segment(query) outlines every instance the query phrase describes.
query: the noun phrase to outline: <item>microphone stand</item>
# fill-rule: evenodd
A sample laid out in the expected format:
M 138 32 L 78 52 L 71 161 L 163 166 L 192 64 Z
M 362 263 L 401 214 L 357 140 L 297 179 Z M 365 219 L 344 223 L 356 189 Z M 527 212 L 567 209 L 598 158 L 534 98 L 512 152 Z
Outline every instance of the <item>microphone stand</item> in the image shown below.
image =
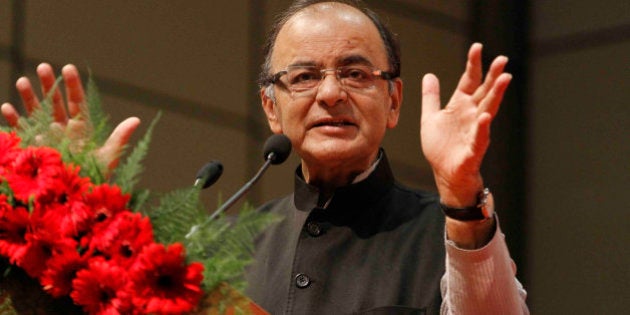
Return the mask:
M 260 178 L 276 158 L 276 152 L 271 152 L 266 156 L 265 162 L 254 177 L 249 181 L 238 191 L 227 200 L 226 202 L 201 224 L 193 226 L 189 232 L 185 237 L 188 239 L 197 232 L 199 228 L 205 226 L 230 207 L 247 192 L 251 189 L 251 188 Z

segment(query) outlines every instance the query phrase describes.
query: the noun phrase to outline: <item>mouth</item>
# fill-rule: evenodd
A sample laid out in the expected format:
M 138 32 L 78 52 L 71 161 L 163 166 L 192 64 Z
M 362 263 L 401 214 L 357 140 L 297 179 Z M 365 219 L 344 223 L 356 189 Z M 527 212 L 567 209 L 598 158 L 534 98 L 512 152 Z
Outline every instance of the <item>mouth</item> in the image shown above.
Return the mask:
M 357 126 L 356 125 L 355 123 L 348 119 L 323 119 L 317 121 L 313 124 L 312 124 L 311 128 L 324 127 L 325 127 L 329 126 L 334 127 Z

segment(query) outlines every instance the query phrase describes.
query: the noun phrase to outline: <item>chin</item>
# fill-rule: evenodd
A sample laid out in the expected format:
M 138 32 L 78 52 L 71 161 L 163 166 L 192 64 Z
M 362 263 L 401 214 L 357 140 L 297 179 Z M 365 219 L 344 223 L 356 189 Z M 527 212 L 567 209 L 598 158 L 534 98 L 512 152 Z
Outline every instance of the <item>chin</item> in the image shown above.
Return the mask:
M 374 151 L 378 150 L 378 147 L 372 150 L 364 145 L 359 145 L 356 143 L 345 141 L 340 141 L 325 141 L 303 146 L 299 152 L 302 157 L 306 159 L 311 159 L 320 162 L 326 161 L 334 164 L 353 161 L 364 159 L 361 157 L 370 156 Z

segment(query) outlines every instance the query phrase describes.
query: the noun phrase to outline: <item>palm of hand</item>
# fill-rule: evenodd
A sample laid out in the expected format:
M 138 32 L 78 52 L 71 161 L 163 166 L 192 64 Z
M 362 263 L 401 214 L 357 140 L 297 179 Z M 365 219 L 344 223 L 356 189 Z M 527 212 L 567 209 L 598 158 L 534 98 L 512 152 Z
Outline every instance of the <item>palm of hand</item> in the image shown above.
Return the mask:
M 506 89 L 512 77 L 503 71 L 508 59 L 500 55 L 494 60 L 486 77 L 482 83 L 481 44 L 473 44 L 469 50 L 467 66 L 449 103 L 441 110 L 439 83 L 438 78 L 431 74 L 426 75 L 423 79 L 422 113 L 420 138 L 423 151 L 432 168 L 441 198 L 446 199 L 454 205 L 463 204 L 470 205 L 475 199 L 483 184 L 479 169 L 490 141 L 490 124 L 497 112 Z
M 469 177 L 477 174 L 488 142 L 477 142 L 479 129 L 483 127 L 478 121 L 483 117 L 488 117 L 478 113 L 477 105 L 472 101 L 470 96 L 460 92 L 455 92 L 451 101 L 444 110 L 422 116 L 420 136 L 422 148 L 426 158 L 436 173 L 445 178 L 450 178 L 452 182 L 461 182 L 464 178 L 458 179 L 458 177 Z
M 77 149 L 81 149 L 86 133 L 92 126 L 86 105 L 85 96 L 78 71 L 73 65 L 66 65 L 62 70 L 62 74 L 65 85 L 66 100 L 55 83 L 56 79 L 51 66 L 45 63 L 38 65 L 37 71 L 43 95 L 51 95 L 53 122 L 51 126 L 51 130 L 68 138 Z M 111 171 L 116 167 L 120 153 L 141 121 L 135 117 L 130 117 L 119 124 L 114 130 L 102 147 L 98 148 L 94 153 L 99 160 Z M 24 107 L 29 114 L 40 107 L 40 103 L 30 82 L 27 78 L 23 77 L 16 82 L 16 87 L 20 95 Z M 1 106 L 2 115 L 12 127 L 18 127 L 19 114 L 12 104 L 6 103 Z

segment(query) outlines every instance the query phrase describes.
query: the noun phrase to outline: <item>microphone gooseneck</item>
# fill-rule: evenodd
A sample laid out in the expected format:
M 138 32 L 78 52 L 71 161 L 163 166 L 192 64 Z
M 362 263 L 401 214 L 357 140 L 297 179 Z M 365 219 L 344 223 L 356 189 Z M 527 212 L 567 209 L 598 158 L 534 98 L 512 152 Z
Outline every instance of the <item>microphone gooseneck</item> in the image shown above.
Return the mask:
M 291 151 L 291 142 L 285 135 L 277 134 L 268 138 L 265 143 L 263 152 L 265 161 L 264 163 L 254 177 L 249 181 L 238 191 L 231 197 L 205 221 L 200 225 L 193 226 L 190 231 L 186 236 L 186 238 L 190 238 L 199 228 L 204 226 L 213 220 L 230 207 L 247 192 L 251 189 L 251 188 L 262 176 L 266 170 L 271 164 L 275 165 L 283 163 L 288 157 Z

